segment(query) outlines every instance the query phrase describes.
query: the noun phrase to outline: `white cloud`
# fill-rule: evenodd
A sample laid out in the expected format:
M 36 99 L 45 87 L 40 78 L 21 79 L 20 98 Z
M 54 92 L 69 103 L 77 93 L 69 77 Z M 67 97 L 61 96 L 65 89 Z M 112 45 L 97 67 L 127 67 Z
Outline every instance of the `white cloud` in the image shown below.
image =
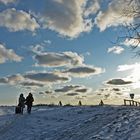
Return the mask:
M 81 93 L 85 93 L 89 90 L 86 88 L 80 88 L 82 89 L 77 89 L 74 91 Z
M 138 82 L 140 79 L 140 63 L 137 63 L 128 65 L 127 64 L 123 65 L 119 65 L 117 70 L 120 71 L 126 71 L 131 70 L 131 72 L 127 78 L 128 78 L 134 81 L 134 82 Z
M 6 84 L 15 85 L 19 83 L 24 80 L 24 77 L 20 74 L 14 74 L 16 75 L 12 75 L 5 77 L 0 78 L 0 83 L 2 84 Z
M 140 63 L 136 62 L 138 63 L 131 64 L 129 65 L 127 64 L 123 65 L 119 65 L 117 70 L 120 71 L 124 72 L 128 71 L 129 73 L 127 77 L 126 78 L 131 80 L 132 82 L 133 80 L 133 83 L 131 87 L 131 88 L 136 89 L 136 88 L 140 88 Z
M 43 22 L 44 26 L 44 28 L 47 28 L 57 32 L 61 35 L 72 38 L 74 38 L 78 36 L 83 32 L 90 32 L 93 26 L 92 20 L 84 15 L 84 11 L 86 11 L 85 7 L 87 1 L 81 0 L 47 0 L 46 7 L 46 11 L 44 15 L 43 14 L 43 18 L 41 14 L 41 22 Z M 94 5 L 96 8 L 90 7 L 89 8 L 86 13 L 87 16 L 97 9 L 97 8 L 97 4 Z
M 51 43 L 51 40 L 44 40 L 42 43 L 29 46 L 29 48 L 33 53 L 38 54 L 43 54 L 43 53 L 47 46 L 51 45 L 52 41 Z
M 15 0 L 0 0 L 0 3 L 4 3 L 6 5 L 10 3 L 13 3 L 17 1 Z
M 100 0 L 89 0 L 88 7 L 85 9 L 84 14 L 87 18 L 90 14 L 91 15 L 97 13 L 97 12 L 100 8 L 100 2 L 99 4 Z
M 54 92 L 50 90 L 46 90 L 45 93 L 46 94 L 52 94 Z
M 8 83 L 12 84 L 16 84 L 19 83 L 19 82 L 24 80 L 24 77 L 20 74 L 15 74 L 17 75 L 12 75 L 7 77 L 8 81 Z
M 32 87 L 30 88 L 42 87 L 49 84 L 61 83 L 65 83 L 71 80 L 71 78 L 63 74 L 55 72 L 28 72 L 30 73 L 22 74 L 17 74 L 4 77 L 1 77 L 0 80 L 0 84 L 4 84 L 15 85 L 15 86 L 20 85 L 24 87 Z
M 12 75 L 5 77 L 0 78 L 0 84 L 4 84 L 13 85 L 18 87 L 23 86 L 21 87 L 27 88 L 34 89 L 42 87 L 45 85 L 43 82 L 36 81 L 28 79 L 26 79 L 25 80 L 24 75 L 18 74 L 14 74 L 16 75 Z
M 42 53 L 44 50 L 44 46 L 39 44 L 34 45 L 36 46 L 29 46 L 30 49 L 33 53 L 38 54 Z
M 65 95 L 70 96 L 75 96 L 79 95 L 79 93 L 73 92 L 72 93 L 68 93 Z
M 73 96 L 78 95 L 82 94 L 80 95 L 85 95 L 91 91 L 91 88 L 83 86 L 84 85 L 67 85 L 65 86 L 64 86 L 60 88 L 54 90 L 55 93 L 65 93 L 65 95 Z M 74 94 L 75 93 L 77 94 Z
M 4 45 L 0 44 L 0 64 L 3 63 L 4 63 L 9 60 L 9 61 L 13 61 L 20 62 L 22 59 L 23 58 L 19 56 L 11 49 L 6 49 Z
M 34 57 L 37 61 L 37 64 L 35 65 L 40 66 L 56 67 L 63 66 L 68 66 L 72 65 L 73 66 L 78 65 L 82 65 L 84 60 L 84 58 L 76 53 L 72 52 L 67 52 L 57 53 L 49 52 L 47 53 L 42 53 L 38 54 Z
M 4 77 L 3 77 L 1 78 L 0 79 L 0 84 L 7 84 L 8 83 L 8 79 Z
M 44 40 L 44 44 L 45 43 L 50 45 L 52 43 L 51 40 Z
M 8 9 L 1 12 L 0 15 L 0 25 L 1 27 L 5 27 L 9 29 L 9 31 L 14 31 L 12 32 L 20 31 L 24 30 L 35 31 L 35 29 L 39 28 L 39 25 L 34 18 L 32 18 L 30 14 L 25 12 L 21 10 L 17 11 L 16 9 L 12 8 L 13 9 Z
M 124 71 L 131 70 L 138 66 L 140 66 L 140 64 L 138 63 L 134 63 L 136 64 L 126 65 L 128 64 L 123 65 L 119 65 L 117 69 L 117 71 Z
M 101 69 L 103 68 L 88 66 L 81 66 L 72 68 L 69 69 L 64 71 L 64 73 L 66 73 L 71 76 L 74 77 L 87 77 L 95 75 L 98 75 L 104 72 L 106 70 Z
M 30 81 L 26 80 L 28 81 L 24 81 L 19 84 L 25 87 L 43 87 L 45 85 L 43 83 L 35 82 L 36 81 L 32 81 L 28 80 Z
M 54 73 L 48 72 L 50 73 L 45 72 L 47 73 L 43 72 L 37 72 L 39 73 L 35 72 L 30 73 L 26 74 L 25 73 L 24 78 L 27 79 L 32 80 L 38 82 L 36 81 L 41 82 L 46 84 L 49 83 L 53 83 L 51 84 L 55 83 L 59 83 L 68 82 L 70 79 L 70 77 L 66 76 L 64 76 L 60 74 L 53 72 Z
M 124 50 L 125 49 L 119 46 L 115 46 L 111 48 L 108 48 L 108 52 L 107 50 L 108 53 L 113 52 L 115 54 L 121 54 Z
M 97 90 L 96 93 L 97 96 L 95 97 L 97 98 L 98 95 L 100 99 L 109 100 L 107 101 L 111 100 L 109 101 L 113 100 L 113 104 L 115 100 L 116 102 L 117 97 L 120 101 L 122 98 L 128 98 L 129 96 L 129 94 L 131 91 L 128 85 L 125 86 L 127 87 L 121 86 L 120 85 L 118 89 L 118 86 L 117 89 L 115 84 L 114 86 L 113 85 L 109 86 L 108 86 L 104 88 L 100 89 Z M 117 101 L 118 103 L 118 100 Z
M 112 79 L 108 81 L 107 80 L 107 84 L 116 85 L 123 85 L 132 84 L 132 81 L 127 81 L 123 79 L 119 78 L 120 79 Z
M 107 28 L 112 26 L 125 25 L 133 22 L 134 20 L 133 14 L 132 16 L 131 13 L 133 12 L 133 8 L 131 7 L 134 7 L 135 3 L 134 1 L 130 7 L 128 3 L 130 2 L 130 0 L 126 1 L 127 0 L 113 0 L 113 2 L 112 0 L 110 4 L 109 2 L 108 9 L 105 11 L 100 11 L 97 16 L 95 22 L 100 29 L 100 31 L 104 31 Z M 129 15 L 129 16 L 126 15 L 125 11 L 127 11 Z M 129 6 L 129 10 L 128 8 Z
M 80 87 L 79 85 L 67 85 L 63 87 L 58 89 L 55 89 L 55 92 L 65 92 L 63 93 L 67 92 L 70 92 L 75 90 L 76 89 Z

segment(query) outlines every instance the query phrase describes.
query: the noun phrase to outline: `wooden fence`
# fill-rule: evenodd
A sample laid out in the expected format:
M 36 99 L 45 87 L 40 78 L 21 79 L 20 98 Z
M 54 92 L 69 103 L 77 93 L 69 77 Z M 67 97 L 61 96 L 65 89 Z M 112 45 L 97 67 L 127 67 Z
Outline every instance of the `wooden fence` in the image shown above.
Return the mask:
M 125 105 L 136 106 L 140 106 L 140 102 L 136 102 L 138 101 L 124 99 L 124 105 L 127 106 Z M 127 105 L 127 103 L 128 103 L 128 104 Z

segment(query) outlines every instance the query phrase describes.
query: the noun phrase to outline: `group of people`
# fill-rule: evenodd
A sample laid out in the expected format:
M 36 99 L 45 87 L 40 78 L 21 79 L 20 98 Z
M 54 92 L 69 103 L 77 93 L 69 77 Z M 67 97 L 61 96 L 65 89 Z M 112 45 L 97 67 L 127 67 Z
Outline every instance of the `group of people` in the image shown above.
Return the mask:
M 21 93 L 18 101 L 18 106 L 20 107 L 21 113 L 22 115 L 23 113 L 23 111 L 25 107 L 26 104 L 27 106 L 27 113 L 30 114 L 31 112 L 31 110 L 34 100 L 33 96 L 30 92 L 26 98 L 24 97 L 23 93 Z

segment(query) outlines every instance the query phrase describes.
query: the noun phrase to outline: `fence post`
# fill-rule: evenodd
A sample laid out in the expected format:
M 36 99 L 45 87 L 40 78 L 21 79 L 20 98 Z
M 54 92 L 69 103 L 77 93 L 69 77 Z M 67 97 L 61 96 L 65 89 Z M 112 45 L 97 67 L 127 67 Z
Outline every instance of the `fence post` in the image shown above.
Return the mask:
M 131 107 L 131 100 L 129 100 L 130 105 Z
M 132 106 L 134 106 L 134 101 L 132 99 Z

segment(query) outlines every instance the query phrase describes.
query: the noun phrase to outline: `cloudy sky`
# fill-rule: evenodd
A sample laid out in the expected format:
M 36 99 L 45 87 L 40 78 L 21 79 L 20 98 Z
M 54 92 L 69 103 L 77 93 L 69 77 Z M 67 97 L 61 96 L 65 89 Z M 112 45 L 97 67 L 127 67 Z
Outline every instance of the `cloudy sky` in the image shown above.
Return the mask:
M 24 93 L 26 97 L 29 92 L 32 92 L 35 98 L 35 103 L 58 103 L 60 100 L 64 103 L 71 103 L 76 104 L 80 100 L 85 104 L 97 104 L 102 99 L 106 103 L 111 103 L 123 104 L 123 98 L 129 98 L 129 93 L 134 93 L 136 94 L 135 98 L 140 99 L 140 65 L 139 58 L 135 57 L 130 47 L 131 46 L 136 44 L 137 40 L 131 40 L 125 39 L 117 42 L 117 38 L 121 36 L 125 31 L 125 26 L 135 22 L 135 18 L 132 16 L 126 16 L 123 12 L 127 9 L 129 0 L 128 1 L 124 0 L 40 0 L 0 0 L 0 104 L 16 104 L 19 94 Z M 135 1 L 133 1 L 132 5 L 135 6 Z

